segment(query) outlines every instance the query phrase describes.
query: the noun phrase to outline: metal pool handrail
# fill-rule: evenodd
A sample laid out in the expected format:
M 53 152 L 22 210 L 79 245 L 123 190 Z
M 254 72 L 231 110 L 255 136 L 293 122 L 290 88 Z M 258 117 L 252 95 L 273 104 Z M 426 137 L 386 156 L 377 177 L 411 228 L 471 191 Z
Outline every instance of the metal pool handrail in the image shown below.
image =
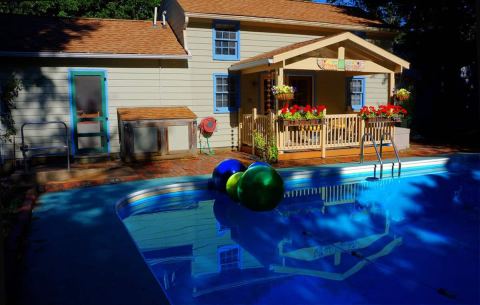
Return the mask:
M 384 138 L 385 136 L 389 136 L 390 138 L 390 140 L 394 149 L 394 152 L 399 165 L 398 174 L 399 177 L 401 174 L 401 167 L 402 165 L 397 148 L 396 147 L 394 140 L 391 134 L 387 132 L 386 132 L 381 135 L 380 148 L 380 157 L 383 157 L 382 151 Z M 394 174 L 394 168 L 395 162 L 392 162 L 392 177 Z
M 360 163 L 362 164 L 364 161 L 364 150 L 365 140 L 368 135 L 372 141 L 375 152 L 377 156 L 378 160 L 380 164 L 380 179 L 383 178 L 383 163 L 381 155 L 380 155 L 374 138 L 372 134 L 370 133 L 365 133 L 362 137 L 361 141 L 360 156 Z M 375 166 L 374 173 L 374 178 L 376 175 L 376 168 Z

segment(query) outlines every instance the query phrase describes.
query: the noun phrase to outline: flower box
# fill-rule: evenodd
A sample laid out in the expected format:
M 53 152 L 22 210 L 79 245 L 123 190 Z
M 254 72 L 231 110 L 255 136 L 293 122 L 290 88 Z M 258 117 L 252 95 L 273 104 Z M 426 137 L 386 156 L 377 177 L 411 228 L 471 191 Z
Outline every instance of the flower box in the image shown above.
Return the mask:
M 367 125 L 379 123 L 398 123 L 402 121 L 400 117 L 384 118 L 386 117 L 377 117 L 373 118 L 369 118 L 365 119 L 366 126 Z
M 325 123 L 325 119 L 308 119 L 292 120 L 280 118 L 278 120 L 283 127 L 296 126 L 307 126 L 318 125 L 322 125 Z

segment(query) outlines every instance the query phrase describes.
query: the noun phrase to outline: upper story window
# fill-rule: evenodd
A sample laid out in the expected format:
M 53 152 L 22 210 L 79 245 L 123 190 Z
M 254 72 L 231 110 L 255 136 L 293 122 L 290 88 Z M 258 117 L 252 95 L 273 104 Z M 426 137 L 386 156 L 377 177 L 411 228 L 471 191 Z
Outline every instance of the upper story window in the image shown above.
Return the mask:
M 350 104 L 352 109 L 355 110 L 360 110 L 365 104 L 365 78 L 363 77 L 353 77 L 349 79 L 348 84 L 348 95 Z
M 213 24 L 213 60 L 239 60 L 240 57 L 239 52 L 240 37 L 239 28 L 239 22 L 223 21 L 215 21 Z

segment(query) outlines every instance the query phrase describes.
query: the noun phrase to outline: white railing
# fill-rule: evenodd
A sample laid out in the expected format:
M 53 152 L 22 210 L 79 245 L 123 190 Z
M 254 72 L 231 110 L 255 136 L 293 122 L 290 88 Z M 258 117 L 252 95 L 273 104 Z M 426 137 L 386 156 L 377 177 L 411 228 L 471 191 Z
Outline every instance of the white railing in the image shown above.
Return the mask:
M 278 150 L 282 152 L 313 150 L 322 150 L 322 155 L 325 156 L 325 149 L 343 148 L 350 147 L 359 147 L 362 136 L 366 133 L 372 133 L 374 140 L 379 142 L 383 133 L 388 133 L 393 134 L 394 125 L 389 122 L 379 122 L 367 124 L 355 114 L 343 114 L 325 115 L 324 124 L 300 126 L 285 126 L 278 120 L 274 114 L 266 115 L 258 115 L 254 107 L 252 114 L 241 114 L 239 119 L 240 133 L 239 137 L 240 141 L 239 145 L 253 146 L 253 131 L 255 130 L 267 138 L 273 135 L 276 139 Z M 372 145 L 371 141 L 365 144 Z
M 358 146 L 360 145 L 361 135 L 361 125 L 362 121 L 357 114 L 336 114 L 334 115 L 327 115 L 325 119 L 326 137 L 326 147 L 329 148 L 339 147 Z

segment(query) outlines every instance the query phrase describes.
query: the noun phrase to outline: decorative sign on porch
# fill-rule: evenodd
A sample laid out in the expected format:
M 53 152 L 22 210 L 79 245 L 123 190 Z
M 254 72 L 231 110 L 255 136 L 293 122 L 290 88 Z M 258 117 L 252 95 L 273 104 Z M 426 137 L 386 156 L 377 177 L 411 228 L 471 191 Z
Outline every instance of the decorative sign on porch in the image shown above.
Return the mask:
M 364 71 L 365 69 L 365 61 L 361 60 L 345 60 L 345 71 Z
M 332 70 L 337 71 L 338 69 L 338 59 L 319 58 L 317 60 L 318 67 L 322 70 Z
M 365 61 L 361 60 L 346 60 L 340 59 L 322 58 L 318 58 L 317 63 L 318 67 L 322 70 L 339 71 L 365 71 Z

